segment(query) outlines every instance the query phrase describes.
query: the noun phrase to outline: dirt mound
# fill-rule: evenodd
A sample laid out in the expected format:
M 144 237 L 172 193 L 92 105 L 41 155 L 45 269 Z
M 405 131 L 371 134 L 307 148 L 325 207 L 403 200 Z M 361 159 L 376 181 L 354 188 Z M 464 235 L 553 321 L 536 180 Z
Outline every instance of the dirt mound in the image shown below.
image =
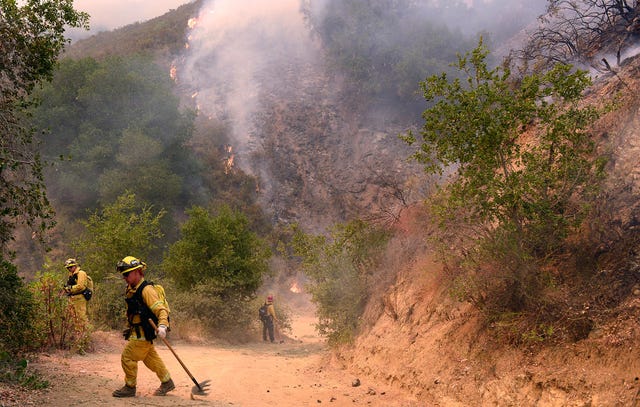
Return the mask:
M 341 352 L 339 360 L 357 371 L 412 393 L 425 405 L 454 406 L 485 405 L 516 406 L 630 406 L 640 403 L 640 357 L 636 351 L 640 346 L 640 296 L 633 297 L 615 309 L 617 317 L 594 329 L 585 340 L 555 346 L 512 348 L 479 325 L 480 317 L 470 306 L 454 301 L 439 283 L 443 269 L 429 257 L 422 257 L 401 274 L 382 300 L 383 312 L 372 327 L 358 339 L 354 347 Z

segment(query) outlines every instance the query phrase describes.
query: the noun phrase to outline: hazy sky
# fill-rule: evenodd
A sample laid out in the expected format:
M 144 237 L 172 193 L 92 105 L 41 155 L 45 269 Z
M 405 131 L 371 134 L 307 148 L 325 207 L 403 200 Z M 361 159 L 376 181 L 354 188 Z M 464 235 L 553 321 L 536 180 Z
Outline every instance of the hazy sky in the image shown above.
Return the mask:
M 145 21 L 164 14 L 170 10 L 178 8 L 179 6 L 190 2 L 190 0 L 74 0 L 74 7 L 75 9 L 89 13 L 91 17 L 90 22 L 92 32 L 115 29 L 132 23 Z

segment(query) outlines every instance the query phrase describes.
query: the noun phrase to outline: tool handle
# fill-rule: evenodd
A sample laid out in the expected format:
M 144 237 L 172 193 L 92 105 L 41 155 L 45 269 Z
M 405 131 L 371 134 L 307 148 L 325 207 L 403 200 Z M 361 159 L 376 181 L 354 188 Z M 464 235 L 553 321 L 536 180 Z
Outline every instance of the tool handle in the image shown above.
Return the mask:
M 201 392 L 203 390 L 202 389 L 199 384 L 194 377 L 190 372 L 186 366 L 182 361 L 169 343 L 166 339 L 167 338 L 161 338 L 164 343 L 170 350 L 176 358 L 185 371 Z M 157 331 L 157 327 L 151 318 L 149 318 L 149 322 L 153 328 Z

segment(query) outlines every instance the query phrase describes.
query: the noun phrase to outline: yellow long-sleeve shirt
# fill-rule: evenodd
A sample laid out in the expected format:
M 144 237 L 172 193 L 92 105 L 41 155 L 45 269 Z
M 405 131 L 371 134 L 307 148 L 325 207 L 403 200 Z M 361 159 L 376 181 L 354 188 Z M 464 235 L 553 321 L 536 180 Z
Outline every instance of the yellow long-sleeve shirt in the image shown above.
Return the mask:
M 162 325 L 169 326 L 168 318 L 169 314 L 169 311 L 163 300 L 159 296 L 155 288 L 148 284 L 143 290 L 141 294 L 144 302 L 158 319 L 158 325 Z M 145 281 L 143 277 L 135 287 L 127 286 L 126 298 L 131 298 L 140 286 Z M 139 315 L 134 315 L 132 323 L 137 324 L 141 323 Z
M 77 267 L 74 273 L 70 274 L 70 278 L 73 274 L 77 274 L 77 279 L 76 284 L 72 285 L 69 289 L 69 294 L 74 296 L 82 293 L 87 287 L 87 273 L 78 267 Z
M 277 319 L 274 305 L 272 304 L 274 303 L 267 302 L 267 314 L 272 317 L 274 321 L 277 321 Z

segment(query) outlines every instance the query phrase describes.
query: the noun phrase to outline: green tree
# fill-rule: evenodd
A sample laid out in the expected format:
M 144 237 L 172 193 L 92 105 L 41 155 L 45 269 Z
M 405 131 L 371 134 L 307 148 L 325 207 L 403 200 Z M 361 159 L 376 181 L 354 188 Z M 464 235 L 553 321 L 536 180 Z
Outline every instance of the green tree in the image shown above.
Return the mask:
M 90 315 L 94 325 L 108 327 L 113 329 L 121 326 L 125 303 L 122 297 L 124 285 L 120 276 L 115 270 L 116 262 L 130 254 L 148 263 L 157 243 L 163 236 L 160 226 L 165 210 L 155 210 L 151 205 L 140 199 L 133 192 L 125 192 L 112 203 L 92 213 L 83 223 L 85 230 L 71 245 L 81 262 L 83 269 L 91 275 L 94 281 L 96 291 L 91 301 Z
M 94 281 L 101 282 L 106 277 L 115 273 L 115 263 L 129 254 L 145 260 L 149 258 L 155 247 L 155 241 L 163 236 L 160 226 L 161 219 L 165 214 L 164 210 L 154 211 L 152 206 L 141 200 L 133 192 L 125 192 L 112 203 L 90 214 L 87 220 L 82 222 L 86 230 L 73 244 L 74 251 L 82 261 L 82 265 L 90 271 Z
M 189 289 L 202 282 L 206 281 L 216 287 L 217 293 L 223 300 L 236 295 L 250 297 L 261 284 L 263 275 L 269 271 L 267 261 L 270 256 L 270 251 L 266 243 L 250 230 L 246 216 L 223 205 L 214 217 L 203 207 L 195 207 L 187 211 L 189 218 L 181 228 L 181 238 L 171 246 L 163 262 L 163 268 L 181 289 Z
M 579 105 L 583 91 L 590 83 L 587 73 L 564 65 L 557 65 L 549 72 L 525 77 L 517 84 L 512 79 L 508 67 L 490 70 L 484 61 L 489 52 L 481 42 L 476 49 L 459 58 L 457 68 L 468 76 L 465 84 L 458 79 L 449 81 L 446 74 L 431 76 L 421 83 L 425 99 L 434 104 L 423 113 L 425 124 L 419 132 L 421 143 L 413 132 L 402 138 L 411 144 L 419 144 L 413 157 L 424 164 L 427 171 L 433 173 L 453 172 L 456 176 L 442 189 L 448 195 L 440 213 L 459 216 L 469 224 L 484 225 L 489 232 L 487 241 L 498 252 L 485 251 L 487 258 L 499 259 L 508 251 L 514 256 L 504 256 L 498 269 L 510 270 L 504 277 L 505 292 L 515 293 L 514 307 L 522 306 L 529 285 L 523 283 L 537 270 L 535 265 L 561 249 L 563 240 L 573 228 L 578 226 L 588 211 L 589 194 L 595 190 L 603 163 L 594 157 L 594 145 L 588 132 L 589 125 L 598 117 L 598 109 Z
M 171 171 L 169 160 L 162 155 L 164 149 L 161 142 L 150 137 L 138 130 L 128 130 L 124 131 L 119 143 L 119 147 L 115 157 L 118 166 L 106 171 L 100 176 L 99 193 L 103 202 L 111 202 L 125 190 L 134 191 L 139 198 L 149 202 L 161 203 L 175 202 L 180 195 L 182 187 L 182 178 L 178 175 Z
M 64 36 L 66 26 L 77 27 L 86 27 L 88 15 L 73 10 L 73 0 L 60 0 L 43 2 L 38 0 L 27 0 L 20 2 L 13 0 L 1 0 L 0 5 L 0 97 L 0 250 L 4 253 L 18 223 L 25 223 L 39 234 L 52 225 L 53 211 L 47 198 L 42 173 L 42 164 L 35 145 L 34 133 L 24 120 L 25 109 L 31 102 L 28 97 L 38 83 L 50 79 L 57 64 L 58 56 L 67 41 Z
M 173 83 L 167 74 L 147 56 L 134 55 L 127 57 L 112 57 L 99 61 L 88 59 L 76 60 L 64 59 L 51 84 L 37 94 L 44 101 L 34 113 L 34 122 L 37 127 L 48 130 L 50 136 L 46 138 L 42 148 L 43 156 L 54 164 L 46 172 L 46 178 L 54 199 L 79 216 L 83 211 L 112 201 L 126 190 L 135 191 L 138 197 L 161 207 L 169 209 L 179 205 L 180 200 L 194 198 L 199 192 L 199 168 L 186 144 L 193 131 L 192 113 L 180 111 L 178 98 L 173 93 Z M 74 208 L 68 208 L 68 202 L 73 202 Z
M 172 309 L 178 310 L 177 317 L 184 324 L 195 324 L 219 337 L 227 337 L 234 340 L 242 340 L 251 329 L 255 320 L 255 310 L 252 306 L 256 291 L 262 283 L 263 276 L 269 272 L 268 265 L 270 251 L 265 241 L 250 229 L 249 221 L 245 215 L 226 206 L 222 206 L 215 215 L 210 214 L 207 210 L 201 207 L 194 207 L 187 211 L 189 218 L 182 226 L 180 239 L 170 247 L 161 267 L 173 280 L 180 291 L 175 294 Z

